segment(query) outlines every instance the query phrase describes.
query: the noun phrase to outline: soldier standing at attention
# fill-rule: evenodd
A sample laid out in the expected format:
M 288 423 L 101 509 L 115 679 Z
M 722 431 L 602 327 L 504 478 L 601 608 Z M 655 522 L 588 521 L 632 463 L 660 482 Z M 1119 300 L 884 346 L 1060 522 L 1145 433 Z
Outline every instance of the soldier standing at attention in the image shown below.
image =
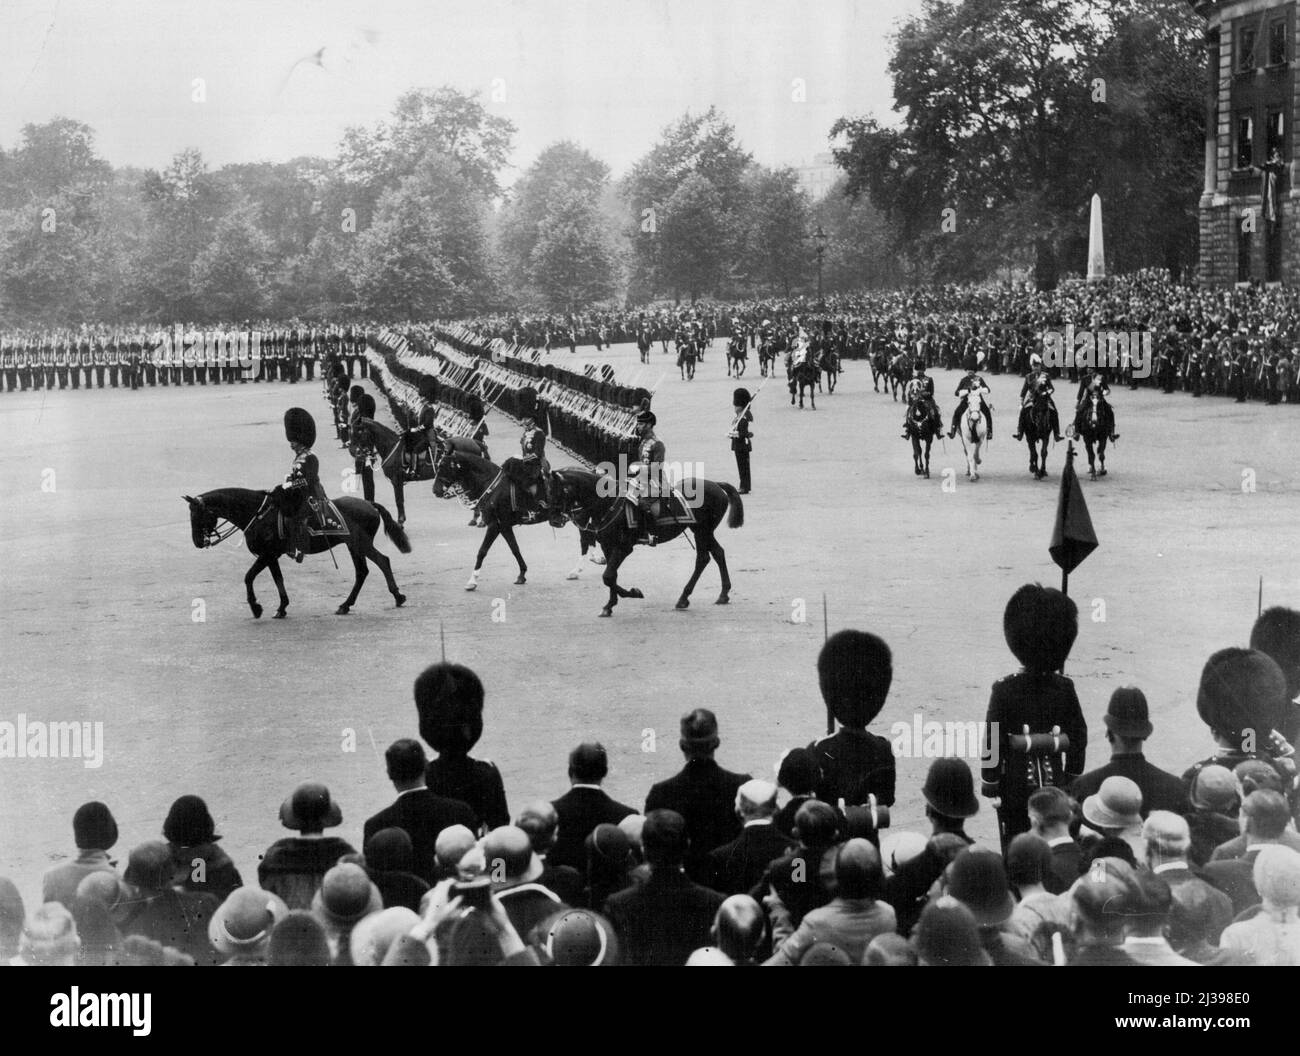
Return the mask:
M 732 430 L 729 434 L 731 441 L 731 448 L 735 455 L 738 470 L 740 494 L 749 494 L 751 486 L 750 465 L 750 453 L 752 446 L 750 424 L 754 418 L 749 408 L 752 398 L 746 388 L 736 388 L 733 394 L 733 407 L 735 414 Z

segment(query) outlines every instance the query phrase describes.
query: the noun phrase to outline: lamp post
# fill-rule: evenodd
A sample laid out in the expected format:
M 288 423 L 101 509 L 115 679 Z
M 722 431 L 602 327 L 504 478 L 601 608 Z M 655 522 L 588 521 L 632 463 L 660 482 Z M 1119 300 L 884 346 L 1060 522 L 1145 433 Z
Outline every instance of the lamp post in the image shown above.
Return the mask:
M 823 259 L 830 236 L 824 230 L 819 223 L 812 236 L 816 243 L 818 308 L 824 308 L 823 287 Z

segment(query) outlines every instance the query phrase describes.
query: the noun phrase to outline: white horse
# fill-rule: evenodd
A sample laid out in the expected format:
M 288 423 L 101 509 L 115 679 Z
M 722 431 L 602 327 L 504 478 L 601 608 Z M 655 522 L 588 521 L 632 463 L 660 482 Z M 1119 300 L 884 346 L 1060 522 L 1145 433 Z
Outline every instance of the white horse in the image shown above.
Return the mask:
M 960 423 L 960 434 L 967 461 L 967 478 L 973 481 L 979 481 L 979 467 L 982 462 L 982 453 L 988 437 L 988 427 L 984 413 L 985 399 L 983 390 L 978 389 L 967 392 L 967 406 Z M 993 405 L 989 404 L 990 412 Z

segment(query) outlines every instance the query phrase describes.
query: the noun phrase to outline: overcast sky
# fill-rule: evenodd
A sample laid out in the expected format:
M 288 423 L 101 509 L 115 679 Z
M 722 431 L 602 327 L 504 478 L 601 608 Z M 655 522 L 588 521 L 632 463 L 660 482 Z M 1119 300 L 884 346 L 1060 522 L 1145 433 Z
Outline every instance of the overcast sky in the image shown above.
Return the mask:
M 334 153 L 345 126 L 382 120 L 403 90 L 447 84 L 481 92 L 484 102 L 518 127 L 507 185 L 550 143 L 570 137 L 606 161 L 617 176 L 648 148 L 663 126 L 685 111 L 715 104 L 733 121 L 743 145 L 765 164 L 801 164 L 827 148 L 827 131 L 837 116 L 869 113 L 892 121 L 887 37 L 897 18 L 918 12 L 922 0 L 429 0 L 0 0 L 0 145 L 12 149 L 22 126 L 62 114 L 93 126 L 100 152 L 115 165 L 163 167 L 178 150 L 197 146 L 211 165 Z M 207 101 L 192 101 L 194 79 L 203 78 Z M 806 102 L 793 101 L 795 77 L 806 84 Z

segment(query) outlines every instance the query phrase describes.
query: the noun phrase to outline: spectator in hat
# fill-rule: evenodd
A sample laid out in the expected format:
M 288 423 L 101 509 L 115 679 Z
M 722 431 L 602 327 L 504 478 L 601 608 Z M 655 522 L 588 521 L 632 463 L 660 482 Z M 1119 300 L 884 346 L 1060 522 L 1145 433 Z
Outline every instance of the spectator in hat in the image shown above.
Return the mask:
M 1151 874 L 1159 877 L 1169 885 L 1173 902 L 1170 912 L 1170 927 L 1181 924 L 1182 928 L 1176 936 L 1171 930 L 1170 941 L 1176 951 L 1195 960 L 1183 947 L 1204 944 L 1212 947 L 1218 945 L 1221 932 L 1232 920 L 1234 914 L 1231 901 L 1226 894 L 1214 887 L 1192 870 L 1188 857 L 1191 846 L 1191 833 L 1186 819 L 1172 812 L 1154 811 L 1147 817 L 1143 827 L 1143 835 L 1146 845 L 1146 865 Z M 1189 933 L 1185 925 L 1195 918 L 1204 918 L 1203 928 L 1196 934 Z
M 116 872 L 116 864 L 106 853 L 117 842 L 118 830 L 114 817 L 107 806 L 97 800 L 81 805 L 74 814 L 73 825 L 77 856 L 74 860 L 51 867 L 45 872 L 42 884 L 42 903 L 57 902 L 70 909 L 74 901 L 79 883 L 88 873 L 100 870 Z
M 995 851 L 983 847 L 960 851 L 946 869 L 944 892 L 963 904 L 974 915 L 979 931 L 981 943 L 993 964 L 999 966 L 1027 966 L 1043 964 L 1034 954 L 1029 944 L 1006 927 L 1015 907 L 1002 857 Z
M 283 901 L 273 894 L 254 887 L 241 887 L 228 896 L 213 915 L 208 926 L 209 941 L 226 966 L 265 966 L 268 962 L 269 946 L 273 928 L 288 915 L 288 910 Z
M 732 965 L 749 966 L 758 964 L 760 952 L 768 943 L 768 922 L 762 907 L 750 895 L 737 894 L 728 897 L 718 909 L 710 934 L 715 947 L 728 957 Z
M 19 940 L 17 956 L 7 963 L 14 966 L 41 966 L 72 967 L 76 965 L 80 947 L 80 941 L 72 915 L 63 904 L 47 902 L 35 909 L 25 921 Z
M 221 838 L 215 831 L 215 823 L 204 800 L 196 795 L 185 795 L 176 799 L 171 806 L 163 826 L 163 838 L 167 840 L 181 885 L 186 890 L 211 893 L 220 901 L 242 885 L 240 874 L 230 857 L 216 844 Z
M 892 876 L 904 865 L 921 855 L 925 850 L 929 840 L 924 834 L 907 831 L 896 831 L 884 837 L 881 842 L 882 865 L 886 879 Z
M 1217 847 L 1241 834 L 1237 817 L 1240 805 L 1239 787 L 1233 771 L 1223 766 L 1211 765 L 1202 768 L 1193 776 L 1189 788 L 1189 811 L 1183 815 L 1188 823 L 1192 841 L 1188 857 L 1192 866 L 1198 869 L 1208 861 Z
M 935 759 L 931 764 L 922 791 L 926 804 L 925 813 L 933 828 L 924 852 L 895 871 L 886 884 L 885 899 L 894 907 L 900 934 L 909 935 L 925 904 L 931 888 L 940 877 L 957 852 L 975 842 L 964 831 L 965 819 L 975 816 L 979 809 L 970 768 L 964 760 L 955 757 Z
M 1080 874 L 1082 866 L 1082 850 L 1070 831 L 1076 805 L 1068 793 L 1059 787 L 1049 786 L 1032 792 L 1028 802 L 1030 831 L 1046 842 L 1052 855 L 1052 867 L 1043 884 L 1050 893 L 1059 894 L 1067 891 Z
M 1259 616 L 1252 629 L 1249 646 L 1273 659 L 1283 673 L 1286 683 L 1286 693 L 1292 705 L 1286 711 L 1278 730 L 1293 747 L 1300 738 L 1300 611 L 1282 607 L 1271 607 Z
M 1224 966 L 1232 963 L 1232 954 L 1210 943 L 1206 936 L 1215 929 L 1221 909 L 1214 901 L 1223 894 L 1206 884 L 1203 889 L 1187 887 L 1174 901 L 1170 913 L 1168 936 L 1172 948 L 1184 957 L 1206 966 Z
M 833 897 L 834 867 L 839 830 L 838 814 L 827 804 L 815 799 L 805 803 L 796 816 L 795 833 L 798 842 L 781 857 L 771 862 L 759 883 L 749 893 L 763 905 L 771 921 L 773 942 L 778 945 L 789 937 L 809 911 L 828 904 Z
M 1069 964 L 1089 966 L 1134 966 L 1138 963 L 1123 950 L 1126 919 L 1136 893 L 1136 871 L 1125 862 L 1111 858 L 1097 859 L 1087 875 L 1074 884 L 1070 892 L 1070 916 L 1075 952 Z
M 1180 955 L 1172 948 L 1167 938 L 1173 901 L 1172 891 L 1165 879 L 1147 872 L 1136 872 L 1133 897 L 1128 907 L 1123 951 L 1139 965 L 1164 967 L 1181 966 L 1199 966 L 1196 962 Z
M 796 842 L 784 836 L 774 825 L 777 803 L 777 788 L 763 780 L 751 780 L 740 786 L 736 793 L 735 811 L 742 824 L 741 834 L 734 840 L 711 851 L 709 857 L 710 887 L 726 896 L 750 891 L 762 878 L 770 863 L 784 854 Z
M 883 871 L 878 850 L 867 840 L 854 837 L 839 847 L 835 860 L 836 893 L 827 905 L 813 909 L 805 914 L 796 930 L 778 946 L 766 964 L 790 966 L 800 964 L 809 949 L 819 942 L 829 943 L 844 951 L 853 965 L 860 963 L 871 940 L 877 935 L 894 931 L 896 922 L 893 907 L 880 899 L 883 887 Z
M 464 825 L 472 831 L 478 828 L 478 819 L 466 803 L 435 794 L 426 785 L 427 759 L 422 745 L 416 740 L 404 738 L 393 742 L 385 752 L 387 775 L 397 792 L 396 801 L 365 821 L 363 828 L 364 841 L 368 841 L 382 829 L 397 828 L 407 832 L 412 845 L 413 861 L 410 871 L 428 883 L 433 883 L 436 877 L 435 848 L 438 834 L 450 825 Z
M 409 933 L 419 920 L 418 914 L 406 906 L 394 906 L 364 917 L 351 931 L 350 938 L 351 963 L 356 966 L 380 966 L 395 941 L 401 936 Z
M 324 929 L 318 920 L 309 912 L 301 910 L 290 911 L 272 928 L 268 944 L 268 963 L 272 966 L 284 966 L 321 967 L 330 965 L 331 959 L 329 946 Z
M 798 966 L 853 966 L 854 962 L 850 958 L 848 952 L 829 942 L 815 942 L 802 955 L 798 962 Z
M 476 847 L 476 841 L 473 832 L 464 826 L 456 825 L 443 830 L 439 835 L 435 847 L 437 878 L 439 883 L 457 876 L 460 863 L 470 851 Z
M 875 937 L 868 945 L 863 961 L 863 966 L 915 966 L 917 962 L 916 951 L 904 937 L 895 933 L 887 933 Z
M 553 863 L 549 855 L 555 844 L 559 818 L 554 806 L 545 800 L 539 800 L 526 805 L 516 816 L 514 825 L 527 833 L 534 852 L 542 862 L 543 870 L 538 882 L 555 893 L 568 906 L 586 905 L 583 900 L 584 882 L 583 874 L 579 869 L 566 865 Z
M 360 866 L 350 863 L 341 863 L 327 871 L 313 899 L 311 911 L 324 930 L 330 951 L 331 963 L 337 966 L 351 966 L 351 932 L 356 925 L 367 916 L 381 912 L 384 907 L 379 890 Z
M 1072 680 L 1060 673 L 1078 634 L 1077 606 L 1059 591 L 1033 584 L 1023 586 L 1011 596 L 1004 611 L 1003 628 L 1006 643 L 1023 668 L 993 684 L 986 716 L 982 793 L 996 801 L 1003 852 L 1015 835 L 1029 830 L 1028 799 L 1035 790 L 1048 785 L 1067 787 L 1084 771 L 1088 731 Z M 1051 734 L 1054 730 L 1069 738 L 1066 750 L 1038 756 L 1012 751 L 1011 736 L 1023 734 Z
M 9 878 L 0 877 L 0 964 L 5 964 L 18 954 L 19 941 L 22 933 L 25 916 L 23 901 L 17 888 Z
M 1263 759 L 1276 769 L 1290 791 L 1294 784 L 1294 766 L 1291 760 L 1279 756 L 1277 747 L 1271 740 L 1272 733 L 1287 725 L 1292 715 L 1286 678 L 1278 664 L 1265 653 L 1249 649 L 1229 648 L 1213 653 L 1203 669 L 1197 696 L 1197 713 L 1209 728 L 1215 747 L 1213 755 L 1192 765 L 1182 776 L 1189 787 L 1200 769 L 1210 765 L 1220 765 L 1231 769 L 1249 759 Z
M 990 966 L 992 962 L 980 941 L 978 925 L 971 911 L 955 898 L 945 895 L 925 907 L 918 920 L 912 942 L 918 966 Z
M 565 908 L 540 925 L 536 932 L 544 963 L 554 966 L 617 966 L 620 962 L 618 939 L 610 922 L 589 909 Z
M 123 939 L 119 949 L 116 963 L 120 966 L 160 967 L 169 966 L 195 966 L 195 959 L 188 954 L 141 935 L 128 935 Z
M 1285 796 L 1286 792 L 1284 783 L 1273 767 L 1262 760 L 1249 760 L 1237 765 L 1233 772 L 1238 784 L 1239 794 L 1243 801 L 1256 791 L 1263 790 L 1273 791 Z M 1246 853 L 1248 846 L 1247 836 L 1240 830 L 1236 835 L 1216 846 L 1210 856 L 1211 861 L 1227 860 L 1241 857 Z M 1290 823 L 1279 836 L 1278 843 L 1300 852 L 1300 838 Z M 1238 817 L 1238 829 L 1241 823 Z
M 1079 777 L 1071 784 L 1070 793 L 1079 802 L 1097 793 L 1105 779 L 1112 776 L 1123 776 L 1133 781 L 1141 791 L 1143 817 L 1156 810 L 1181 813 L 1188 809 L 1187 788 L 1181 778 L 1157 768 L 1144 758 L 1143 745 L 1153 731 L 1145 695 L 1137 687 L 1122 687 L 1112 693 L 1104 719 L 1107 739 L 1111 746 L 1112 756 L 1108 763 Z
M 1260 897 L 1253 881 L 1254 862 L 1265 846 L 1278 845 L 1290 818 L 1287 802 L 1278 792 L 1267 790 L 1259 790 L 1246 797 L 1241 810 L 1247 845 L 1243 855 L 1234 859 L 1211 860 L 1202 867 L 1201 874 L 1205 880 L 1226 894 L 1232 902 L 1234 914 L 1239 914 L 1259 903 Z
M 123 878 L 135 891 L 129 902 L 130 908 L 119 925 L 122 936 L 140 935 L 192 957 L 199 964 L 207 965 L 219 963 L 219 958 L 208 941 L 208 924 L 221 904 L 214 896 L 205 892 L 182 891 L 176 884 L 175 869 L 169 845 L 161 841 L 149 841 L 132 849 Z
M 89 874 L 79 884 L 72 912 L 82 944 L 80 959 L 82 966 L 107 966 L 115 964 L 123 940 L 117 924 L 128 916 L 132 908 L 132 892 L 116 874 L 100 870 Z
M 688 845 L 685 860 L 686 873 L 698 883 L 708 878 L 708 852 L 734 839 L 742 829 L 733 808 L 736 791 L 751 775 L 730 772 L 719 766 L 713 757 L 720 743 L 717 719 L 713 712 L 700 707 L 682 717 L 679 746 L 687 762 L 677 775 L 654 785 L 647 796 L 644 813 L 647 817 L 655 810 L 667 810 L 677 814 L 684 820 Z
M 384 908 L 405 907 L 416 913 L 423 896 L 431 886 L 414 873 L 414 853 L 410 835 L 404 829 L 393 827 L 379 830 L 367 838 L 364 848 L 364 868 L 371 881 L 379 889 Z
M 600 787 L 608 772 L 607 751 L 599 742 L 579 744 L 570 754 L 568 765 L 569 791 L 552 803 L 558 818 L 558 831 L 555 844 L 548 856 L 550 863 L 580 869 L 584 864 L 585 840 L 597 825 L 604 823 L 616 825 L 626 816 L 637 813 L 635 809 L 614 800 Z
M 688 847 L 687 824 L 682 816 L 671 810 L 652 810 L 647 813 L 642 836 L 645 855 L 650 867 L 650 875 L 644 883 L 613 894 L 607 899 L 604 915 L 610 920 L 621 942 L 625 963 L 633 965 L 684 965 L 692 950 L 706 943 L 715 916 L 724 899 L 719 893 L 694 883 L 685 875 L 683 867 Z
M 589 834 L 585 842 L 586 866 L 583 876 L 583 893 L 580 903 L 588 907 L 603 906 L 609 896 L 630 886 L 633 881 L 630 874 L 634 864 L 631 841 L 623 829 L 616 825 L 600 824 Z
M 510 817 L 502 778 L 494 762 L 472 759 L 469 754 L 482 735 L 484 696 L 482 683 L 474 672 L 462 665 L 442 662 L 427 667 L 415 681 L 414 695 L 419 721 L 420 736 L 438 755 L 426 768 L 426 786 L 435 795 L 464 802 L 479 820 L 479 831 L 508 825 Z
M 1027 946 L 1038 960 L 1049 964 L 1052 960 L 1052 936 L 1057 933 L 1069 934 L 1068 902 L 1045 887 L 1045 880 L 1052 875 L 1053 860 L 1050 847 L 1042 838 L 1031 832 L 1018 835 L 1011 842 L 1006 861 L 1007 879 L 1017 903 L 1003 929 Z
M 345 855 L 356 853 L 355 849 L 341 838 L 325 835 L 324 829 L 336 827 L 342 823 L 341 808 L 332 800 L 327 786 L 317 783 L 305 783 L 298 786 L 280 808 L 281 824 L 299 835 L 278 840 L 269 847 L 258 866 L 258 882 L 261 887 L 278 895 L 290 909 L 308 909 L 326 873 Z
M 480 843 L 486 871 L 492 881 L 492 892 L 505 909 L 513 926 L 520 936 L 526 936 L 543 920 L 563 906 L 559 896 L 539 882 L 543 869 L 542 862 L 533 850 L 527 833 L 515 826 L 505 826 L 492 830 Z
M 1262 899 L 1259 911 L 1247 919 L 1234 923 L 1223 931 L 1221 946 L 1232 955 L 1235 963 L 1259 966 L 1300 966 L 1300 854 L 1288 848 L 1274 845 L 1263 847 L 1255 857 L 1252 868 L 1253 884 Z
M 837 732 L 810 745 L 818 771 L 817 798 L 833 805 L 859 805 L 867 803 L 872 794 L 882 806 L 892 806 L 895 800 L 896 764 L 890 741 L 866 730 L 883 708 L 892 682 L 892 655 L 885 641 L 870 633 L 843 629 L 830 637 L 820 651 L 817 663 L 819 685 L 824 704 L 839 724 Z
M 774 826 L 783 834 L 793 840 L 794 819 L 797 812 L 804 802 L 815 797 L 815 789 L 820 777 L 820 771 L 814 751 L 806 748 L 795 748 L 786 752 L 778 765 L 777 774 L 778 787 L 788 793 L 790 798 L 777 812 L 774 818 Z
M 1084 846 L 1100 838 L 1111 837 L 1122 839 L 1131 846 L 1136 861 L 1143 861 L 1146 850 L 1142 842 L 1141 791 L 1135 782 L 1123 776 L 1111 776 L 1103 781 L 1097 793 L 1084 800 L 1082 806 L 1082 823 L 1090 832 L 1080 836 Z

